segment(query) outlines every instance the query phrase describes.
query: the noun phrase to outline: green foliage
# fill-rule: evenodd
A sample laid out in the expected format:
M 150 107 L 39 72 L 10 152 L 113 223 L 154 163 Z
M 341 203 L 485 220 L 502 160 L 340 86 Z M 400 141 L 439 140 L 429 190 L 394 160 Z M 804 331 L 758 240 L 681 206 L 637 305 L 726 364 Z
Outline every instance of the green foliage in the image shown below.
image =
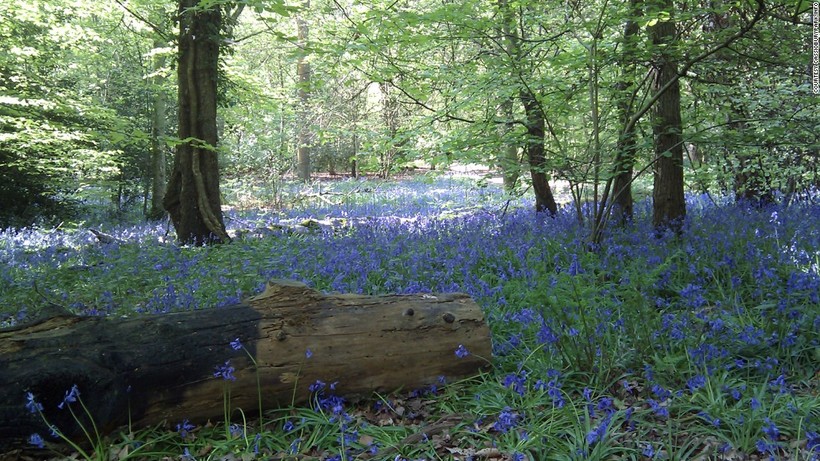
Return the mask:
M 141 72 L 137 63 L 141 56 L 128 53 L 127 44 L 114 44 L 98 32 L 112 25 L 112 11 L 104 6 L 92 9 L 84 3 L 67 1 L 7 3 L 0 7 L 0 35 L 10 51 L 0 54 L 0 158 L 2 223 L 27 222 L 38 216 L 66 214 L 68 204 L 78 200 L 76 192 L 87 187 L 98 187 L 118 181 L 123 183 L 143 176 L 148 129 L 135 101 L 143 97 L 145 85 L 141 84 Z

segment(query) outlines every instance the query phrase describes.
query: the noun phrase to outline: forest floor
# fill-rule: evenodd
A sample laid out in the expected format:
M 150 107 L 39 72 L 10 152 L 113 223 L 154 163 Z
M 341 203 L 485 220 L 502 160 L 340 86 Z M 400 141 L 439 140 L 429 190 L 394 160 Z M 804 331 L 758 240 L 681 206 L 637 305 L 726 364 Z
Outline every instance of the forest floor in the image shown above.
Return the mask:
M 639 201 L 633 224 L 609 231 L 602 245 L 591 251 L 585 239 L 588 231 L 569 206 L 552 219 L 534 215 L 529 195 L 506 196 L 497 184 L 466 176 L 418 174 L 397 181 L 343 179 L 277 190 L 226 188 L 227 226 L 238 238 L 230 246 L 198 248 L 178 247 L 168 237 L 168 224 L 109 222 L 95 216 L 54 229 L 7 229 L 0 232 L 0 323 L 9 327 L 42 306 L 44 297 L 63 304 L 79 315 L 147 315 L 233 304 L 275 278 L 300 280 L 321 291 L 357 293 L 466 292 L 482 306 L 493 334 L 493 371 L 470 380 L 369 398 L 327 408 L 317 398 L 313 404 L 266 412 L 263 425 L 249 420 L 191 426 L 183 415 L 159 428 L 130 428 L 75 448 L 72 459 L 243 460 L 516 460 L 579 459 L 817 460 L 820 456 L 820 251 L 820 208 L 815 197 L 762 209 L 692 195 L 687 199 L 688 215 L 683 235 L 654 236 L 647 204 Z M 339 230 L 318 229 L 303 233 L 273 231 L 280 222 L 332 218 L 354 223 Z M 7 456 L 53 457 L 63 445 L 45 430 L 30 441 L 46 449 L 12 453 Z M 86 229 L 96 227 L 123 242 L 103 246 Z M 245 206 L 263 203 L 276 192 L 290 205 L 280 208 Z

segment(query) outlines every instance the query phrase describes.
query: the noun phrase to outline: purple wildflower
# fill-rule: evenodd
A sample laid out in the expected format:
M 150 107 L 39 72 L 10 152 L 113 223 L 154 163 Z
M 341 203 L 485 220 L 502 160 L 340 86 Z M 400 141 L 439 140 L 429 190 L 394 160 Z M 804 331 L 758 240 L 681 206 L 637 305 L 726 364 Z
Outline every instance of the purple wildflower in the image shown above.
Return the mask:
M 188 419 L 184 419 L 182 422 L 176 425 L 176 429 L 181 438 L 185 439 L 195 427 L 194 425 L 190 423 Z
M 43 410 L 43 405 L 36 401 L 35 396 L 31 392 L 27 392 L 26 395 L 27 402 L 26 403 L 26 408 L 32 413 L 37 413 Z
M 29 437 L 28 441 L 30 444 L 35 446 L 41 449 L 45 447 L 45 443 L 43 439 L 38 433 L 34 433 Z
M 455 355 L 460 358 L 463 358 L 469 355 L 469 351 L 467 350 L 463 344 L 459 344 L 456 350 L 455 351 Z
M 63 400 L 58 406 L 59 409 L 63 409 L 66 404 L 76 402 L 80 394 L 80 393 L 76 384 L 71 387 L 70 391 L 67 391 Z
M 512 411 L 510 407 L 505 407 L 502 411 L 498 416 L 496 422 L 492 425 L 493 429 L 501 433 L 505 433 L 516 426 L 520 418 L 518 414 Z
M 237 380 L 233 373 L 235 372 L 235 368 L 230 365 L 230 360 L 228 360 L 223 365 L 215 367 L 216 371 L 213 373 L 214 377 L 220 377 L 227 381 L 228 380 L 233 381 Z

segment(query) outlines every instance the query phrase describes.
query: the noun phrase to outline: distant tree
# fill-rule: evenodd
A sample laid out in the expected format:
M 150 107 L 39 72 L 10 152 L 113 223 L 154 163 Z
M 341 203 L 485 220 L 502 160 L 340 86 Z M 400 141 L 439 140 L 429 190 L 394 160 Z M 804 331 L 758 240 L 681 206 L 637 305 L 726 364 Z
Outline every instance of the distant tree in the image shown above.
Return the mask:
M 166 212 L 162 204 L 163 199 L 166 193 L 167 181 L 167 166 L 165 138 L 167 134 L 166 114 L 168 102 L 167 96 L 160 86 L 165 77 L 159 73 L 165 65 L 165 57 L 159 53 L 153 59 L 153 92 L 151 106 L 151 182 L 152 188 L 150 209 L 147 214 L 148 219 L 160 219 L 164 217 Z M 160 48 L 166 44 L 157 39 L 154 44 L 155 48 Z
M 173 170 L 163 203 L 170 216 L 180 242 L 197 245 L 230 241 L 226 232 L 221 210 L 218 158 L 216 148 L 218 142 L 216 116 L 217 106 L 217 88 L 222 22 L 222 12 L 218 6 L 204 6 L 206 2 L 199 0 L 180 0 L 178 18 L 179 22 L 178 57 L 179 140 L 176 150 Z
M 557 212 L 557 204 L 549 184 L 548 169 L 545 152 L 546 132 L 545 112 L 536 92 L 530 85 L 521 85 L 518 92 L 518 97 L 524 109 L 524 117 L 523 124 L 526 129 L 526 136 L 524 148 L 528 161 L 535 199 L 536 212 L 546 212 L 554 216 Z M 526 59 L 521 47 L 521 41 L 528 39 L 514 27 L 506 27 L 504 33 L 509 32 L 503 44 L 505 51 L 515 63 Z M 515 19 L 512 15 L 512 6 L 504 1 L 498 5 L 505 10 L 504 22 L 508 24 L 514 23 Z M 523 80 L 525 76 L 517 76 Z
M 308 49 L 309 27 L 305 16 L 310 7 L 310 0 L 304 0 L 302 13 L 296 16 L 298 56 L 297 66 L 298 86 L 298 102 L 299 106 L 298 115 L 299 124 L 297 140 L 297 170 L 299 179 L 309 182 L 311 173 L 310 147 L 311 141 L 310 116 L 309 105 L 310 101 L 311 67 L 308 58 Z
M 674 51 L 676 40 L 676 26 L 673 17 L 675 7 L 673 0 L 661 0 L 653 11 L 655 24 L 650 27 L 649 31 L 655 54 L 653 61 L 652 90 L 658 97 L 651 114 L 653 128 L 655 161 L 653 195 L 653 224 L 657 230 L 669 228 L 679 232 L 686 213 L 684 191 L 683 147 L 680 102 L 680 88 L 676 57 Z

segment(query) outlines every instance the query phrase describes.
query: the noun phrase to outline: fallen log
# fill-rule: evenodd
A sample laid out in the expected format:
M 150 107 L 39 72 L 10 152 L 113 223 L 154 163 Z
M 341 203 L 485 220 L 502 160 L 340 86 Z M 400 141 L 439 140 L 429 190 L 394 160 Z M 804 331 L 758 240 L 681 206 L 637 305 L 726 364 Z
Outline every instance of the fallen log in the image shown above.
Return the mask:
M 69 412 L 57 408 L 74 385 L 101 432 L 108 432 L 129 422 L 135 427 L 145 427 L 166 421 L 173 425 L 185 419 L 195 422 L 222 420 L 225 385 L 230 386 L 230 406 L 251 414 L 260 407 L 258 380 L 262 397 L 261 408 L 268 409 L 303 402 L 310 397 L 309 385 L 316 381 L 337 382 L 335 394 L 347 396 L 420 388 L 437 382 L 440 376 L 455 380 L 477 374 L 491 356 L 490 332 L 479 307 L 465 294 L 363 296 L 347 294 L 322 294 L 295 281 L 270 281 L 265 291 L 240 305 L 215 309 L 128 318 L 85 317 L 62 315 L 0 330 L 0 448 L 18 444 L 36 431 L 45 436 L 49 432 L 40 415 L 26 408 L 28 392 L 42 405 L 46 419 L 67 434 L 77 434 L 80 428 Z M 227 364 L 233 368 L 234 381 L 214 374 Z M 461 344 L 471 353 L 464 358 L 454 354 Z M 243 346 L 236 351 L 230 344 L 237 338 Z

